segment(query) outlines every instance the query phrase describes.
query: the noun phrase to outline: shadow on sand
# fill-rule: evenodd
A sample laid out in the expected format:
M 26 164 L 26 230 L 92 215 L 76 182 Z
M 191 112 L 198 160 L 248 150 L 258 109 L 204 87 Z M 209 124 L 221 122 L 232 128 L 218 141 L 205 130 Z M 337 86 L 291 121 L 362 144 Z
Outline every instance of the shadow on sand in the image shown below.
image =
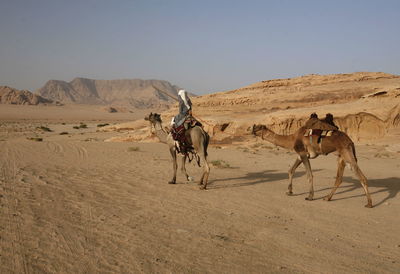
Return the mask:
M 210 189 L 214 189 L 238 187 L 250 186 L 265 183 L 270 183 L 276 181 L 284 180 L 288 183 L 288 172 L 277 172 L 277 170 L 266 170 L 261 172 L 251 172 L 241 177 L 216 179 L 211 182 Z M 372 179 L 368 180 L 369 190 L 373 200 L 374 207 L 379 206 L 388 200 L 395 198 L 400 191 L 400 178 L 396 177 L 388 177 L 390 178 L 376 179 Z M 365 194 L 358 179 L 346 176 L 344 176 L 342 185 L 337 190 L 331 201 L 336 201 L 358 197 L 363 197 Z M 332 180 L 332 187 L 327 187 L 315 190 L 315 193 L 326 191 L 326 195 L 313 199 L 318 200 L 322 199 L 327 195 L 328 195 L 333 186 L 334 180 Z M 361 194 L 358 194 L 334 199 L 336 195 L 351 192 L 358 191 Z M 299 171 L 294 174 L 293 178 L 304 177 L 304 183 L 308 183 L 305 175 L 305 171 Z M 380 201 L 376 201 L 372 195 L 384 192 L 388 194 Z M 308 191 L 301 193 L 296 193 L 292 195 L 294 196 L 308 195 Z M 215 185 L 216 182 L 225 182 L 227 184 Z M 322 169 L 313 170 L 314 174 Z M 315 176 L 314 178 L 314 188 L 315 186 Z M 233 180 L 233 184 L 229 182 Z M 241 182 L 234 182 L 239 181 Z
M 400 178 L 396 177 L 389 177 L 391 178 L 378 179 L 374 179 L 368 180 L 369 191 L 372 197 L 374 207 L 382 205 L 386 201 L 396 197 L 400 190 Z M 341 185 L 336 192 L 331 201 L 336 201 L 348 199 L 358 197 L 364 197 L 365 195 L 364 191 L 359 180 L 348 176 L 344 176 L 343 181 Z M 316 190 L 313 191 L 316 193 L 326 191 L 326 195 L 319 197 L 313 199 L 315 200 L 320 200 L 327 196 L 330 192 L 333 187 L 334 181 L 332 179 L 332 187 L 327 187 Z M 387 193 L 389 194 L 380 201 L 376 201 L 372 195 L 383 192 Z M 352 191 L 356 191 L 360 193 L 360 194 L 348 196 L 347 197 L 335 198 L 339 194 L 347 193 Z M 309 192 L 304 192 L 302 193 L 296 193 L 291 196 L 296 196 L 307 195 Z M 373 187 L 378 189 L 376 190 L 371 191 Z M 314 188 L 315 186 L 315 180 L 314 182 Z
M 216 179 L 211 182 L 212 189 L 226 188 L 237 187 L 249 186 L 264 183 L 268 183 L 276 181 L 284 180 L 288 180 L 288 172 L 277 172 L 277 170 L 267 170 L 260 172 L 254 172 L 248 173 L 242 177 L 230 178 L 226 178 Z M 293 178 L 300 177 L 305 175 L 305 171 L 299 171 L 294 174 Z M 244 181 L 240 182 L 229 183 L 221 185 L 216 185 L 213 183 L 220 182 L 228 182 L 231 181 Z M 314 170 L 315 173 L 321 170 Z
M 368 185 L 370 193 L 372 197 L 374 207 L 381 205 L 388 200 L 395 198 L 400 191 L 400 178 L 396 177 L 391 177 L 387 178 L 379 179 L 374 179 L 368 180 Z M 340 194 L 355 191 L 353 190 L 361 191 L 361 193 L 356 195 L 335 199 L 335 196 L 333 196 L 332 201 L 336 200 L 341 200 L 365 196 L 364 192 L 362 189 L 361 184 L 358 179 L 355 179 L 351 177 L 343 177 L 343 183 L 350 183 L 349 185 L 340 187 L 336 194 Z M 381 193 L 383 192 L 388 194 L 380 201 L 374 200 L 374 194 Z M 374 188 L 373 192 L 370 188 Z

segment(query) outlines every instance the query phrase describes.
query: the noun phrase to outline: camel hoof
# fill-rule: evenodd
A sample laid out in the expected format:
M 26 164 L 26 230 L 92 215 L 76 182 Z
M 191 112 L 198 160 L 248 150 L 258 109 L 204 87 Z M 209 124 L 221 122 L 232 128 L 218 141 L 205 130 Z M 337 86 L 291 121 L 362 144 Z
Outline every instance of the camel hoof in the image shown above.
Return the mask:
M 367 208 L 373 208 L 372 204 L 368 204 L 364 206 Z
M 293 196 L 293 192 L 291 191 L 289 191 L 285 193 L 287 194 L 285 195 L 289 196 Z
M 174 181 L 169 181 L 168 184 L 176 184 L 176 182 Z
M 314 200 L 312 199 L 314 198 L 306 197 L 305 200 L 310 201 Z
M 331 201 L 331 197 L 330 199 L 329 196 L 327 196 L 322 199 L 326 201 Z
M 206 190 L 206 186 L 202 185 L 198 188 L 201 190 Z
M 189 182 L 193 182 L 194 180 L 194 178 L 190 176 L 189 175 L 187 179 Z

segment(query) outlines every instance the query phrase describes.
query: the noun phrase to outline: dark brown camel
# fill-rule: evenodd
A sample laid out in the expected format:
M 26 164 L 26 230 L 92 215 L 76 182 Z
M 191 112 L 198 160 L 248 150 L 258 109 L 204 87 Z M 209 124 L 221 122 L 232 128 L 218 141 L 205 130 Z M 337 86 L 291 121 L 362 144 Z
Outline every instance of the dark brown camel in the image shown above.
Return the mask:
M 371 197 L 369 193 L 366 178 L 358 166 L 357 161 L 354 144 L 347 134 L 339 130 L 333 131 L 331 136 L 324 137 L 320 143 L 313 141 L 308 137 L 304 136 L 308 129 L 305 127 L 300 128 L 296 133 L 289 135 L 280 135 L 273 132 L 264 125 L 254 125 L 252 129 L 253 134 L 276 145 L 290 150 L 294 150 L 298 155 L 298 157 L 289 171 L 289 176 L 288 195 L 292 195 L 292 183 L 293 175 L 298 166 L 303 163 L 305 167 L 310 185 L 309 196 L 305 199 L 310 201 L 313 200 L 314 193 L 313 184 L 313 177 L 309 159 L 313 159 L 321 155 L 326 155 L 335 152 L 338 154 L 338 164 L 336 180 L 333 188 L 329 195 L 324 198 L 325 200 L 330 201 L 335 192 L 342 182 L 343 174 L 346 162 L 350 164 L 353 170 L 360 181 L 367 198 L 367 202 L 366 207 L 371 208 L 373 207 Z

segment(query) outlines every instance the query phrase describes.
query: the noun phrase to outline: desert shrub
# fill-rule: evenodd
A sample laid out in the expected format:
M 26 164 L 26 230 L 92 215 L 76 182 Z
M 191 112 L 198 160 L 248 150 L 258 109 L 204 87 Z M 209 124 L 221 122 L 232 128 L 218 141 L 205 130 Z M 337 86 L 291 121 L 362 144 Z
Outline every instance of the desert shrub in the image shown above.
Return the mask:
M 237 149 L 242 151 L 243 152 L 249 152 L 250 150 L 246 147 L 242 146 L 238 146 L 240 147 L 237 147 Z
M 78 129 L 87 128 L 87 125 L 83 123 L 79 123 L 81 124 L 78 126 L 73 126 L 74 129 Z
M 41 130 L 47 132 L 51 132 L 53 131 L 49 128 L 44 126 L 39 126 L 41 127 L 37 127 L 36 129 Z
M 41 142 L 43 141 L 43 138 L 37 137 L 29 137 L 26 139 L 34 141 Z
M 65 131 L 61 132 L 60 131 L 59 135 L 68 135 L 69 133 Z
M 138 147 L 129 147 L 128 150 L 129 152 L 138 151 L 141 149 Z
M 108 124 L 110 123 L 105 123 L 103 124 L 98 124 L 97 127 L 102 127 L 110 125 Z
M 212 163 L 211 164 L 216 167 L 219 168 L 231 168 L 230 164 L 223 160 L 214 160 L 210 162 Z

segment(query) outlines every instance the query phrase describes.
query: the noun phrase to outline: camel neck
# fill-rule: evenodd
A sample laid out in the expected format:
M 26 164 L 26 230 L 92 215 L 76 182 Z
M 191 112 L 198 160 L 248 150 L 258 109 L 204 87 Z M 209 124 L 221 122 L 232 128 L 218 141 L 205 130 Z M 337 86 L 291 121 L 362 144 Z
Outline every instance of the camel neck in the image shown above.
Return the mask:
M 267 129 L 263 131 L 262 139 L 266 140 L 278 146 L 288 149 L 293 149 L 293 145 L 294 135 L 280 135 L 270 130 Z
M 158 122 L 154 125 L 155 129 L 156 135 L 160 141 L 160 142 L 165 143 L 167 143 L 167 137 L 168 135 L 162 127 L 162 124 L 159 122 Z

